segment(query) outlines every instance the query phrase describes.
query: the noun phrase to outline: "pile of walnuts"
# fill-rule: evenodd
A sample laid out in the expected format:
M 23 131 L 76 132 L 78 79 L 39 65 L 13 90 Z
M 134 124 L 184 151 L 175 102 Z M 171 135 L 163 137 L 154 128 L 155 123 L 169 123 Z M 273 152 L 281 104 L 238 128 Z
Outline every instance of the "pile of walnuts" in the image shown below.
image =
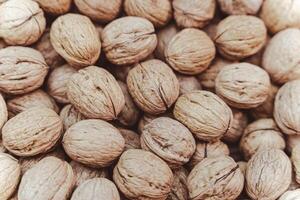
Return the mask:
M 0 200 L 236 200 L 300 200 L 300 0 L 48 0 L 0 0 Z

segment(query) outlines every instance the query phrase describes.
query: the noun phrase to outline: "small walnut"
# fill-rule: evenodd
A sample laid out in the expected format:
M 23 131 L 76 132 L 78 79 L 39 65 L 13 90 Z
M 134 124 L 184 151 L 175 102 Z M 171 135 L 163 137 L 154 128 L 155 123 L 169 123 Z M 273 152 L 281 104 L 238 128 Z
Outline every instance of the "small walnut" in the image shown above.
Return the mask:
M 187 200 L 188 198 L 188 194 L 187 183 L 188 172 L 185 168 L 181 167 L 180 168 L 173 171 L 174 177 L 173 185 L 172 186 L 171 193 L 168 195 L 167 200 Z
M 61 111 L 60 114 L 60 118 L 61 118 L 63 122 L 63 126 L 65 131 L 74 124 L 82 120 L 86 119 L 73 105 L 69 104 L 65 106 L 64 106 Z
M 270 79 L 266 71 L 257 66 L 247 63 L 238 63 L 224 66 L 217 76 L 216 81 L 216 92 L 226 103 L 235 108 L 248 109 L 256 107 L 262 104 L 268 97 L 269 92 L 271 87 Z
M 282 194 L 278 200 L 297 200 L 300 196 L 300 189 L 295 189 L 297 190 L 289 191 L 288 191 Z
M 259 10 L 263 2 L 263 0 L 222 0 L 218 0 L 219 6 L 220 4 L 220 9 L 225 13 L 229 15 L 255 15 Z
M 52 1 L 46 0 L 33 0 L 36 1 L 45 12 L 48 13 L 52 15 L 60 15 L 65 13 L 68 12 L 71 6 L 72 0 L 50 0 Z
M 0 96 L 0 131 L 1 129 L 6 122 L 8 118 L 8 112 L 7 105 L 1 93 Z M 0 141 L 1 139 L 1 131 L 0 133 Z
M 107 122 L 100 120 L 93 119 L 89 120 L 83 120 L 78 122 L 70 127 L 66 132 L 63 138 L 62 143 L 65 151 L 71 159 L 86 165 L 97 168 L 101 167 L 105 167 L 109 165 L 121 154 L 123 150 L 125 145 L 125 141 L 118 129 L 113 126 Z
M 185 94 L 179 97 L 175 105 L 173 112 L 175 118 L 189 128 L 192 133 L 199 139 L 206 141 L 211 141 L 216 140 L 220 138 L 230 129 L 232 122 L 233 117 L 231 109 L 227 106 L 225 102 L 216 95 L 208 91 L 200 90 L 201 91 L 196 91 Z
M 125 140 L 125 146 L 124 150 L 133 149 L 141 149 L 141 147 L 140 136 L 138 134 L 131 130 L 127 129 L 119 128 L 119 130 L 121 134 Z
M 125 101 L 123 93 L 118 83 L 114 77 L 106 70 L 102 68 L 94 66 L 90 66 L 80 70 L 76 73 L 71 76 L 67 84 L 67 95 L 70 102 L 83 114 L 88 118 L 98 118 L 108 120 L 116 119 L 118 114 L 121 112 L 125 105 Z
M 49 69 L 41 53 L 31 48 L 18 46 L 12 46 L 0 50 L 0 91 L 10 94 L 22 94 L 30 92 L 38 88 L 42 85 L 47 74 Z
M 127 78 L 127 83 L 128 89 L 134 101 L 140 109 L 150 114 L 156 115 L 159 114 L 164 113 L 167 109 L 171 107 L 176 100 L 179 94 L 179 83 L 174 73 L 168 65 L 161 61 L 156 59 L 152 59 L 147 61 L 139 63 L 132 69 L 130 71 Z
M 288 153 L 291 153 L 292 152 L 292 148 L 293 150 L 296 146 L 300 146 L 300 135 L 287 135 L 286 138 L 286 149 Z
M 40 161 L 25 173 L 22 178 L 19 188 L 18 193 L 18 199 L 23 200 L 39 200 L 43 199 L 62 200 L 67 200 L 71 194 L 75 183 L 75 178 L 71 166 L 66 162 L 59 159 L 55 157 L 50 156 L 45 158 Z
M 278 149 L 265 149 L 258 152 L 252 156 L 247 165 L 246 174 L 246 189 L 247 193 L 251 199 L 277 199 L 281 194 L 285 192 L 291 182 L 292 174 L 292 168 L 291 163 L 287 155 L 282 151 Z
M 157 39 L 154 28 L 151 22 L 146 19 L 139 17 L 128 16 L 117 19 L 106 25 L 104 29 L 101 34 L 101 38 L 103 43 L 103 49 L 108 60 L 114 64 L 119 65 L 127 65 L 136 63 L 146 58 L 155 50 L 157 43 Z
M 300 151 L 300 146 L 298 146 L 300 145 L 296 146 L 292 149 L 291 156 L 291 161 L 292 161 L 295 173 L 295 178 L 296 182 L 300 184 L 300 153 L 299 155 Z
M 238 161 L 237 163 L 240 169 L 244 176 L 246 175 L 247 163 L 248 162 L 242 161 Z
M 213 41 L 208 37 L 206 33 L 200 30 L 192 28 L 187 28 L 179 32 L 170 40 L 164 53 L 167 61 L 173 69 L 181 73 L 191 75 L 199 74 L 200 73 L 207 69 L 213 59 L 214 59 L 216 51 Z
M 61 120 L 57 113 L 51 109 L 43 107 L 35 107 L 26 110 L 17 115 L 6 122 L 2 129 L 2 137 L 4 146 L 11 152 L 16 155 L 21 156 L 33 156 L 38 154 L 47 152 L 49 150 L 57 143 L 60 138 L 62 134 L 63 129 L 63 125 Z
M 210 22 L 214 16 L 215 12 L 216 5 L 216 1 L 214 0 L 205 0 L 207 1 L 199 0 L 188 0 L 190 1 L 182 0 L 173 0 L 172 5 L 173 5 L 174 13 L 174 17 L 176 22 L 179 27 L 190 28 L 194 27 L 195 28 L 202 28 Z
M 98 59 L 100 54 L 101 48 L 101 44 L 99 34 L 91 21 L 88 17 L 82 15 L 70 13 L 59 17 L 52 23 L 50 31 L 50 39 L 53 46 L 57 53 L 61 55 L 70 65 L 77 68 L 82 68 L 94 64 Z
M 143 200 L 147 199 L 151 200 L 158 199 L 166 199 L 171 190 L 172 185 L 173 181 L 173 174 L 171 170 L 165 162 L 155 155 L 147 151 L 135 149 L 131 149 L 124 152 L 121 156 L 113 172 L 113 179 L 115 183 L 119 189 L 126 197 L 130 199 Z
M 180 95 L 184 94 L 197 90 L 201 90 L 202 88 L 199 82 L 195 76 L 189 76 L 177 74 L 178 75 L 176 75 L 179 82 L 180 90 L 179 88 L 179 93 Z
M 30 45 L 37 41 L 40 38 L 44 31 L 46 26 L 46 22 L 43 11 L 35 1 L 29 0 L 10 0 L 1 4 L 0 9 L 0 35 L 8 45 L 21 45 L 25 46 Z
M 253 55 L 259 51 L 265 44 L 267 36 L 267 30 L 265 26 L 263 21 L 258 18 L 253 16 L 241 15 L 231 15 L 220 22 L 217 27 L 217 32 L 214 40 L 218 49 L 219 53 L 226 58 L 233 60 L 239 60 L 247 57 Z
M 225 157 L 206 158 L 201 162 L 196 165 L 190 173 L 187 180 L 187 186 L 189 190 L 189 199 L 194 200 L 207 199 L 205 198 L 214 199 L 236 199 L 243 190 L 244 182 L 244 177 L 237 164 L 232 158 L 228 156 L 223 156 Z

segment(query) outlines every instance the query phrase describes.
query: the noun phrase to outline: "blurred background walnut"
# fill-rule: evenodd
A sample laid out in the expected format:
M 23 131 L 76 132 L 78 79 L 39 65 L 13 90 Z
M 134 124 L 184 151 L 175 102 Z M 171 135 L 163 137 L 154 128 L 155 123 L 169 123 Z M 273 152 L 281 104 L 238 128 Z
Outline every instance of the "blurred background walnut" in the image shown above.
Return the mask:
M 74 124 L 82 120 L 86 119 L 85 116 L 78 111 L 73 105 L 69 104 L 68 104 L 61 109 L 60 114 L 60 118 L 62 119 L 64 128 L 65 131 Z

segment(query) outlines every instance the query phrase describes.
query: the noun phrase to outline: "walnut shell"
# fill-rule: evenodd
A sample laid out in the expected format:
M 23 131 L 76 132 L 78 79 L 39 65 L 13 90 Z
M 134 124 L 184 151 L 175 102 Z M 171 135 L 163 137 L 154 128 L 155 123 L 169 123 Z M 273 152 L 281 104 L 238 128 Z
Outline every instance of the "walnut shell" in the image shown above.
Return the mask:
M 233 117 L 231 109 L 225 104 L 225 102 L 216 95 L 208 91 L 201 90 L 185 94 L 179 97 L 175 105 L 173 112 L 175 118 L 189 128 L 192 133 L 199 139 L 206 141 L 211 141 L 216 140 L 220 138 L 230 129 L 232 122 Z
M 216 51 L 213 41 L 208 37 L 206 33 L 200 30 L 192 28 L 187 28 L 179 32 L 170 40 L 164 53 L 167 61 L 173 69 L 181 73 L 189 75 L 193 75 L 198 74 L 202 72 L 207 69 L 213 59 L 214 59 Z
M 267 30 L 265 26 L 263 21 L 258 18 L 253 16 L 241 15 L 231 15 L 220 22 L 217 27 L 217 32 L 215 38 L 215 42 L 217 47 L 220 54 L 226 58 L 233 60 L 239 60 L 247 57 L 253 55 L 259 51 L 265 44 L 267 36 Z
M 236 108 L 247 109 L 256 107 L 262 104 L 268 97 L 269 92 L 271 87 L 270 79 L 266 71 L 257 66 L 247 63 L 237 63 L 223 67 L 217 76 L 216 81 L 216 91 L 217 95 L 221 97 L 225 102 L 231 106 Z
M 223 156 L 225 157 L 206 158 L 201 162 L 196 165 L 190 173 L 187 180 L 187 186 L 189 190 L 189 199 L 194 200 L 198 200 L 208 198 L 219 200 L 224 199 L 229 200 L 233 200 L 237 198 L 242 191 L 244 184 L 244 177 L 237 164 L 232 158 L 228 156 Z
M 243 161 L 238 161 L 237 163 L 240 169 L 244 176 L 245 176 L 247 167 L 247 162 Z
M 60 114 L 60 118 L 61 118 L 63 122 L 63 126 L 65 131 L 74 124 L 82 120 L 86 119 L 73 105 L 69 104 L 65 106 L 64 106 L 61 111 Z
M 218 0 L 219 6 L 220 4 L 220 9 L 225 13 L 229 15 L 255 15 L 259 10 L 263 2 L 263 0 L 222 0 Z
M 33 156 L 42 153 L 44 153 L 51 149 L 57 142 L 60 138 L 63 130 L 63 125 L 61 120 L 55 111 L 51 109 L 43 107 L 35 107 L 26 110 L 14 117 L 7 121 L 7 123 L 3 126 L 2 131 L 2 137 L 4 146 L 11 152 L 16 155 L 21 156 Z
M 247 165 L 246 174 L 246 190 L 248 195 L 253 199 L 277 199 L 281 194 L 285 192 L 291 182 L 292 174 L 292 168 L 291 163 L 289 159 L 284 152 L 278 149 L 265 149 L 258 152 L 252 156 Z
M 7 105 L 1 93 L 0 96 L 0 131 L 1 129 L 7 120 L 8 118 L 8 112 Z M 0 141 L 1 139 L 1 131 L 0 133 Z
M 25 173 L 22 178 L 19 188 L 18 193 L 18 199 L 23 200 L 39 200 L 43 199 L 60 200 L 67 200 L 71 194 L 75 183 L 75 178 L 71 166 L 66 162 L 59 159 L 55 157 L 50 156 L 45 158 L 40 161 Z
M 179 93 L 180 95 L 188 93 L 196 90 L 200 90 L 202 89 L 201 85 L 195 76 L 189 76 L 177 74 L 177 80 L 178 78 L 180 88 L 179 89 Z
M 173 181 L 173 174 L 171 170 L 165 162 L 155 155 L 147 151 L 135 149 L 131 149 L 124 152 L 121 156 L 113 172 L 113 179 L 115 183 L 119 189 L 126 197 L 130 199 L 143 200 L 151 200 L 166 199 L 171 190 L 172 185 Z
M 72 0 L 50 0 L 52 1 L 44 0 L 33 0 L 36 1 L 45 12 L 50 14 L 53 15 L 60 15 L 65 13 L 68 12 L 71 6 Z
M 141 149 L 141 147 L 140 136 L 138 134 L 131 130 L 127 129 L 119 128 L 119 130 L 125 141 L 125 146 L 124 150 L 133 149 Z
M 300 145 L 296 146 L 292 149 L 291 156 L 291 161 L 292 161 L 295 173 L 295 179 L 297 183 L 300 183 L 300 158 L 299 154 L 300 150 L 300 146 L 298 146 Z
M 116 119 L 118 114 L 121 112 L 125 104 L 125 101 L 123 93 L 118 83 L 112 75 L 107 71 L 105 69 L 94 66 L 90 66 L 85 68 L 78 71 L 78 72 L 71 76 L 67 84 L 67 93 L 69 101 L 83 114 L 88 118 L 98 118 L 108 120 Z
M 30 92 L 38 88 L 42 85 L 47 74 L 49 69 L 41 53 L 31 48 L 18 46 L 12 46 L 0 50 L 0 91 L 10 94 L 22 94 Z
M 187 182 L 188 172 L 185 168 L 181 167 L 180 168 L 173 171 L 174 177 L 173 183 L 172 187 L 171 192 L 167 198 L 167 200 L 187 200 L 188 198 L 188 191 L 186 183 Z
M 157 39 L 154 28 L 151 22 L 146 19 L 139 17 L 128 16 L 117 19 L 106 25 L 104 29 L 101 34 L 101 38 L 103 43 L 103 49 L 108 60 L 112 63 L 118 65 L 127 65 L 136 63 L 146 58 L 155 50 L 157 43 Z
M 83 120 L 78 122 L 70 127 L 66 132 L 63 138 L 62 143 L 65 151 L 71 159 L 86 165 L 97 168 L 101 167 L 105 167 L 109 165 L 121 154 L 123 150 L 125 145 L 125 141 L 118 129 L 113 126 L 107 122 L 100 120 L 93 119 L 89 120 Z
M 127 78 L 127 83 L 128 89 L 134 101 L 140 109 L 148 113 L 155 115 L 163 113 L 175 102 L 179 94 L 179 83 L 174 73 L 168 65 L 161 61 L 156 59 L 152 59 L 138 64 L 132 69 L 130 71 Z
M 300 194 L 300 189 L 295 189 L 297 190 L 289 191 L 288 191 L 282 194 L 278 200 L 297 200 L 299 198 Z
M 50 31 L 50 39 L 53 46 L 57 53 L 61 55 L 70 65 L 77 68 L 82 68 L 94 64 L 98 59 L 100 54 L 101 48 L 101 44 L 99 34 L 91 21 L 88 17 L 82 15 L 70 13 L 59 17 L 52 23 Z
M 150 123 L 150 122 L 156 118 L 161 117 L 167 117 L 174 118 L 172 114 L 172 112 L 168 112 L 170 111 L 166 112 L 160 115 L 152 115 L 145 113 L 144 114 L 140 119 L 138 125 L 137 130 L 138 128 L 138 133 L 140 133 L 141 134 L 145 126 L 146 125 Z
M 286 138 L 286 149 L 288 153 L 291 153 L 292 152 L 292 148 L 293 150 L 296 146 L 300 146 L 300 135 L 287 135 Z

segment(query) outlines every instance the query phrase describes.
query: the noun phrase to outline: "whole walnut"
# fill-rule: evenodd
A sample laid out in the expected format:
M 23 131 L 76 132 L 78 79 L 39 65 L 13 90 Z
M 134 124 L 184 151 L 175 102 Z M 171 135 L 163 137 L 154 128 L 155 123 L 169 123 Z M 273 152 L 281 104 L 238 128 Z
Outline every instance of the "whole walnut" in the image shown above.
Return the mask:
M 155 49 L 157 45 L 157 38 L 155 32 L 154 27 L 151 22 L 144 18 L 131 16 L 128 16 L 117 19 L 106 25 L 104 29 L 101 34 L 101 38 L 104 51 L 107 59 L 112 63 L 118 65 L 128 65 L 136 63 L 148 57 Z
M 179 89 L 179 93 L 180 95 L 188 93 L 196 90 L 200 90 L 202 89 L 201 85 L 198 80 L 195 76 L 189 76 L 178 74 L 177 75 L 176 74 L 177 78 L 178 79 L 180 88 Z
M 267 30 L 265 26 L 263 21 L 257 17 L 244 15 L 231 15 L 222 20 L 218 25 L 216 35 L 214 40 L 218 50 L 221 55 L 226 58 L 232 60 L 239 60 L 247 57 L 253 55 L 259 51 L 265 44 L 267 36 Z
M 68 12 L 71 6 L 72 0 L 50 0 L 52 1 L 46 0 L 33 0 L 36 1 L 45 12 L 48 13 L 52 15 L 60 15 L 65 13 Z
M 263 0 L 218 0 L 219 6 L 220 4 L 220 9 L 225 13 L 229 15 L 255 15 L 259 11 L 261 6 L 263 2 Z
M 21 45 L 25 46 L 30 45 L 36 42 L 40 38 L 44 31 L 46 26 L 46 22 L 43 11 L 35 1 L 29 0 L 10 0 L 1 4 L 0 9 L 0 37 L 2 37 L 7 44 L 12 45 Z
M 1 129 L 6 122 L 8 118 L 8 112 L 7 105 L 1 93 L 0 96 L 0 131 Z M 1 131 L 0 133 L 0 141 L 1 139 Z
M 44 153 L 51 149 L 58 141 L 62 135 L 63 127 L 62 121 L 55 111 L 51 109 L 44 107 L 35 107 L 26 110 L 17 115 L 6 122 L 2 129 L 2 137 L 4 146 L 12 153 L 19 156 L 33 156 L 42 153 Z
M 133 149 L 141 149 L 141 146 L 140 135 L 139 135 L 133 131 L 128 129 L 120 128 L 118 128 L 125 141 L 125 146 L 124 150 Z
M 174 13 L 174 17 L 176 22 L 179 27 L 188 28 L 202 28 L 206 25 L 211 21 L 215 14 L 216 5 L 216 1 L 214 0 L 205 0 L 207 1 L 199 0 L 188 0 L 190 1 L 182 0 L 173 0 L 172 5 L 173 5 Z
M 195 137 L 201 140 L 208 141 L 212 141 L 216 140 L 220 138 L 230 129 L 232 122 L 233 118 L 231 109 L 227 106 L 225 102 L 216 95 L 208 91 L 200 90 L 181 95 L 178 99 L 175 105 L 173 112 L 175 118 L 189 128 L 191 132 L 195 135 Z
M 155 115 L 163 113 L 172 106 L 178 97 L 179 93 L 179 83 L 174 73 L 168 65 L 163 62 L 155 59 L 151 59 L 146 61 L 136 64 L 134 68 L 130 70 L 127 79 L 127 83 L 128 89 L 134 101 L 140 109 L 147 113 Z
M 117 128 L 107 122 L 101 120 L 93 119 L 88 120 L 83 120 L 76 123 L 69 128 L 64 135 L 62 143 L 65 151 L 71 159 L 86 165 L 97 168 L 101 167 L 105 167 L 111 164 L 122 152 L 125 146 L 125 141 Z
M 19 163 L 18 165 L 18 160 L 8 154 L 4 153 L 0 153 L 0 172 L 1 170 L 0 177 L 0 198 L 4 200 L 9 199 L 13 194 L 17 188 L 21 177 L 21 171 Z
M 227 156 L 221 156 L 223 157 L 206 158 L 195 166 L 190 173 L 187 180 L 187 185 L 189 192 L 189 199 L 194 200 L 206 199 L 206 198 L 219 200 L 224 199 L 228 200 L 232 200 L 236 199 L 243 190 L 244 182 L 244 178 L 242 173 L 238 165 L 231 157 Z
M 262 104 L 268 97 L 269 92 L 271 88 L 270 78 L 266 71 L 255 65 L 247 63 L 237 63 L 223 67 L 217 76 L 216 81 L 216 91 L 217 95 L 221 97 L 225 102 L 231 106 L 236 108 L 247 109 L 254 108 Z
M 167 200 L 187 200 L 188 198 L 188 194 L 187 183 L 188 172 L 185 168 L 181 167 L 180 168 L 173 171 L 174 177 L 171 193 L 168 195 Z
M 283 134 L 281 133 L 274 120 L 270 118 L 263 118 L 258 120 L 257 120 L 248 125 L 244 132 L 244 133 L 240 141 L 240 147 L 241 151 L 243 154 L 245 159 L 248 160 L 258 151 L 264 149 L 269 149 L 269 148 L 285 150 L 285 142 Z
M 300 189 L 298 189 L 291 191 L 287 191 L 281 195 L 279 199 L 277 200 L 297 200 L 299 198 L 300 194 Z
M 62 200 L 67 200 L 70 196 L 72 192 L 75 183 L 75 179 L 74 174 L 70 165 L 66 162 L 53 156 L 49 156 L 41 160 L 25 173 L 22 178 L 18 191 L 18 200 L 39 200 L 43 199 Z
M 108 1 L 104 0 L 74 0 L 74 2 L 79 11 L 80 12 L 85 15 L 89 17 L 93 20 L 104 23 L 109 22 L 116 18 L 119 14 L 120 11 L 122 7 L 122 0 L 112 0 Z
M 120 196 L 117 188 L 113 182 L 105 178 L 94 178 L 85 181 L 76 188 L 72 195 L 71 200 L 96 200 L 94 199 L 101 200 L 120 200 Z
M 61 118 L 63 122 L 63 126 L 65 131 L 74 124 L 82 120 L 86 119 L 73 105 L 69 104 L 65 106 L 64 106 L 61 111 L 60 114 L 60 118 Z
M 291 163 L 287 155 L 282 151 L 278 149 L 265 149 L 258 152 L 252 156 L 247 165 L 246 174 L 246 189 L 248 196 L 252 199 L 277 199 L 281 194 L 285 192 L 291 182 L 292 174 L 292 168 Z
M 101 44 L 99 34 L 96 29 L 94 25 L 89 18 L 83 15 L 77 14 L 73 14 L 69 13 L 59 17 L 52 23 L 50 31 L 50 39 L 53 46 L 56 51 L 60 55 L 72 66 L 76 68 L 82 68 L 94 64 L 98 59 L 100 54 L 101 48 Z
M 287 135 L 286 138 L 286 149 L 288 153 L 291 153 L 293 149 L 297 146 L 300 146 L 300 135 Z
M 143 200 L 148 199 L 146 200 L 166 199 L 171 190 L 173 182 L 173 174 L 171 170 L 165 162 L 158 157 L 152 153 L 147 151 L 135 149 L 131 149 L 124 152 L 121 156 L 118 162 L 113 171 L 113 179 L 119 190 L 124 194 L 126 198 L 130 199 Z
M 199 74 L 200 73 L 207 69 L 213 59 L 214 59 L 216 51 L 215 46 L 212 40 L 208 37 L 206 33 L 200 30 L 192 28 L 187 28 L 179 32 L 170 40 L 164 53 L 167 61 L 172 68 L 177 71 L 184 74 L 191 75 Z
M 31 48 L 18 46 L 10 46 L 12 47 L 7 47 L 0 50 L 0 91 L 9 94 L 14 94 L 14 95 L 27 93 L 32 91 L 38 88 L 42 85 L 47 74 L 49 69 L 41 53 Z
M 102 68 L 95 66 L 90 66 L 80 70 L 76 73 L 71 76 L 67 84 L 67 96 L 69 100 L 75 107 L 81 113 L 88 118 L 98 118 L 108 120 L 116 119 L 118 115 L 124 107 L 125 101 L 123 93 L 118 83 L 114 77 L 106 70 Z
M 300 153 L 299 155 L 300 151 L 300 145 L 295 146 L 292 150 L 291 155 L 291 159 L 293 166 L 295 174 L 295 178 L 296 182 L 300 184 Z

